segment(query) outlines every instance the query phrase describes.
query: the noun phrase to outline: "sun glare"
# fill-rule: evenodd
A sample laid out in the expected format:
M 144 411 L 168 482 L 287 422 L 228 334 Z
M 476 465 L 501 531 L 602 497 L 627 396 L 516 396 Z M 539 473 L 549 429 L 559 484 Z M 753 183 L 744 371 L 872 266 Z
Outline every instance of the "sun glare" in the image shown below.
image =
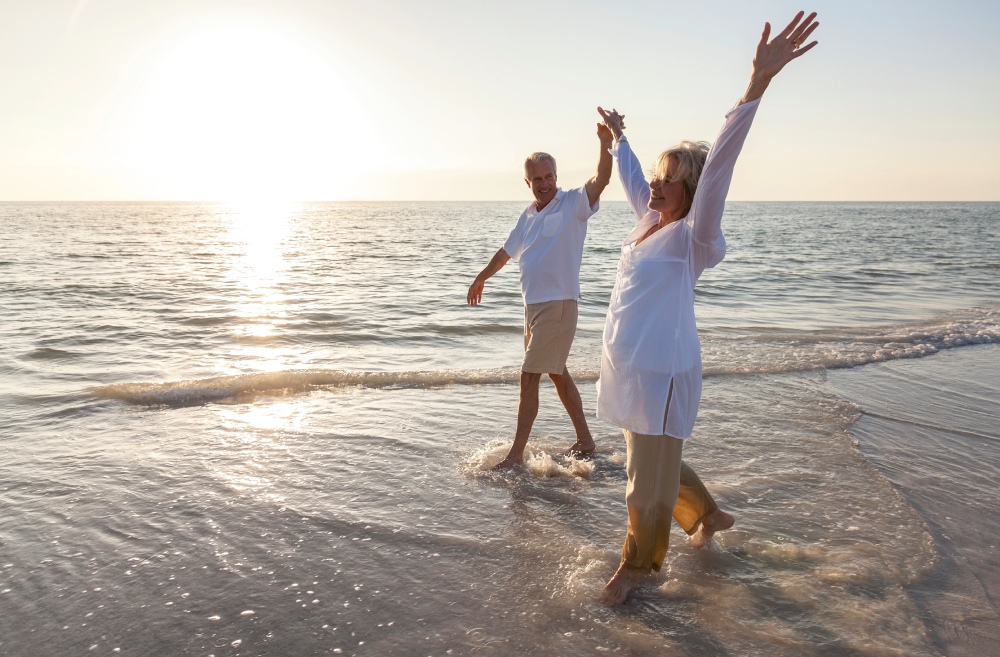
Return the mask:
M 228 238 L 231 242 L 240 246 L 243 256 L 238 260 L 239 268 L 242 273 L 239 277 L 250 290 L 273 287 L 288 265 L 284 257 L 283 242 L 287 238 L 292 220 L 297 214 L 295 205 L 291 203 L 257 200 L 229 203 L 225 211 L 231 221 Z
M 179 198 L 270 202 L 349 197 L 353 175 L 367 165 L 378 149 L 364 116 L 327 61 L 283 35 L 256 27 L 227 27 L 200 32 L 173 46 L 156 66 L 135 119 L 130 158 L 135 165 L 164 177 Z
M 228 225 L 226 240 L 230 245 L 232 257 L 228 274 L 237 285 L 233 288 L 234 293 L 230 300 L 233 305 L 233 313 L 243 320 L 234 331 L 240 338 L 238 346 L 220 365 L 220 369 L 227 373 L 241 372 L 248 362 L 258 371 L 276 371 L 286 368 L 295 358 L 295 353 L 279 340 L 272 342 L 271 338 L 280 338 L 284 327 L 288 321 L 287 308 L 288 301 L 284 291 L 289 265 L 285 256 L 286 242 L 299 211 L 294 205 L 250 201 L 243 203 L 228 204 L 223 213 L 223 219 Z

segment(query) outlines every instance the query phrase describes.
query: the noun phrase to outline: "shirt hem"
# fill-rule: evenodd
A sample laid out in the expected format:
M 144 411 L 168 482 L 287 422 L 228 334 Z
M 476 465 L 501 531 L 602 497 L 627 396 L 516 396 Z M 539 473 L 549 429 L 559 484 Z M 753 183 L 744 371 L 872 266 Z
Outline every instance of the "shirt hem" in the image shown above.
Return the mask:
M 582 297 L 578 294 L 575 296 L 569 296 L 561 295 L 552 297 L 546 296 L 536 299 L 533 298 L 529 301 L 525 296 L 523 299 L 525 305 L 543 303 L 559 300 L 571 300 L 580 301 Z
M 598 411 L 596 416 L 603 421 L 623 429 L 631 431 L 634 433 L 640 433 L 644 435 L 669 437 L 681 440 L 686 440 L 692 436 L 690 432 L 683 436 L 674 436 L 664 432 L 659 428 L 649 431 L 634 426 L 626 426 L 626 423 L 616 418 L 610 418 Z

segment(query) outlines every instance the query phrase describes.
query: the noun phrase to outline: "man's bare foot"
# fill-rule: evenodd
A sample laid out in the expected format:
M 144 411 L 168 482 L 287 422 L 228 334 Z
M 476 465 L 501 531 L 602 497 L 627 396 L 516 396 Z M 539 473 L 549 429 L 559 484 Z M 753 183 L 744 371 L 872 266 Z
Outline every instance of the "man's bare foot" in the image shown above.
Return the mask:
M 592 440 L 594 439 L 584 440 L 579 439 L 562 453 L 565 455 L 579 457 L 591 455 L 596 451 L 596 443 Z
M 701 548 L 707 546 L 716 532 L 725 530 L 731 528 L 734 524 L 735 520 L 733 516 L 719 509 L 703 519 L 699 528 L 690 538 L 690 542 L 696 547 Z
M 496 465 L 491 468 L 491 471 L 505 471 L 523 465 L 523 457 L 513 458 L 511 456 L 507 456 L 506 458 Z
M 622 563 L 614 575 L 605 586 L 599 595 L 599 600 L 609 607 L 618 606 L 626 601 L 631 591 L 639 586 L 644 576 L 640 571 L 626 568 Z

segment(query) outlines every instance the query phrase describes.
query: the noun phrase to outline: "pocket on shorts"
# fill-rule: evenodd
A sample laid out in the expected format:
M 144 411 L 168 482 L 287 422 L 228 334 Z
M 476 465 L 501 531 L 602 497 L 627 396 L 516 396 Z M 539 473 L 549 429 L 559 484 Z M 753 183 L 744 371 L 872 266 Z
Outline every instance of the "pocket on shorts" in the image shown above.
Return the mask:
M 543 237 L 549 237 L 554 236 L 559 230 L 563 221 L 563 216 L 560 211 L 556 213 L 553 213 L 545 217 L 543 228 Z

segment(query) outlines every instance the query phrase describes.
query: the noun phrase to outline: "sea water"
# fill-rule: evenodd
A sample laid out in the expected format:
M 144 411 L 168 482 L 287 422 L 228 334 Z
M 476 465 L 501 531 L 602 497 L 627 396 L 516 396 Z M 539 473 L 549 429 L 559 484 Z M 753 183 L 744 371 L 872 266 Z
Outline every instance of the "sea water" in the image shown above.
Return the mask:
M 664 570 L 619 609 L 607 609 L 593 599 L 617 565 L 625 528 L 624 445 L 619 430 L 593 417 L 603 321 L 622 240 L 635 220 L 623 203 L 606 202 L 591 221 L 582 265 L 580 322 L 570 361 L 599 450 L 591 461 L 561 456 L 574 433 L 551 385 L 545 384 L 524 470 L 501 475 L 489 472 L 512 440 L 522 344 L 522 307 L 514 262 L 487 283 L 482 306 L 466 306 L 466 288 L 505 238 L 523 203 L 350 203 L 244 207 L 204 204 L 2 204 L 0 215 L 0 655 L 522 655 L 662 654 L 667 655 L 989 655 L 1000 638 L 1000 511 L 1000 249 L 998 204 L 730 203 L 725 216 L 728 258 L 699 281 L 696 307 L 706 369 L 702 409 L 684 454 L 737 524 L 708 549 L 694 549 L 676 527 Z

